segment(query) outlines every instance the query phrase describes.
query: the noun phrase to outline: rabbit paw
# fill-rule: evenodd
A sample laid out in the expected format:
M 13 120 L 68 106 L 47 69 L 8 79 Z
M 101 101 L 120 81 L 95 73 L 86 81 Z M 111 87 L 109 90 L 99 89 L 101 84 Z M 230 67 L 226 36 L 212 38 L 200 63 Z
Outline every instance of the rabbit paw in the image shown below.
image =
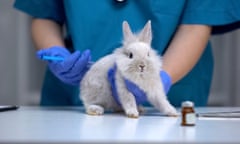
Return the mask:
M 128 109 L 130 110 L 126 110 L 126 115 L 130 118 L 138 118 L 139 116 L 139 112 L 137 110 L 133 109 Z
M 104 112 L 104 108 L 98 105 L 89 105 L 86 110 L 86 113 L 90 115 L 102 115 Z
M 165 109 L 164 113 L 168 116 L 177 117 L 179 115 L 177 111 L 174 107 L 170 107 L 166 109 Z

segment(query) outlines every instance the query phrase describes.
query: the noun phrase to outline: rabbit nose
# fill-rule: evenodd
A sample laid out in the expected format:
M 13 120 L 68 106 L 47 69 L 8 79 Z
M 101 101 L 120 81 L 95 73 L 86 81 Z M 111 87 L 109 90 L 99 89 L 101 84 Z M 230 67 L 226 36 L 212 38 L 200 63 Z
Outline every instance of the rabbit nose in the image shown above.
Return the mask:
M 141 71 L 142 72 L 143 72 L 145 65 L 141 64 L 140 63 L 139 67 Z

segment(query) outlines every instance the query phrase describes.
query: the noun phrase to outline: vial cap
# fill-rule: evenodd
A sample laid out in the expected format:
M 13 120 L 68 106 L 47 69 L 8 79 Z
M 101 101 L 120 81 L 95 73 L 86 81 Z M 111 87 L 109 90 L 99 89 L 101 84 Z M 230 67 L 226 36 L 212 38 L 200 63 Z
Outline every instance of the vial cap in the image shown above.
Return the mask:
M 125 2 L 125 0 L 114 0 L 117 2 Z
M 182 102 L 182 107 L 194 107 L 194 103 L 190 101 L 186 101 Z

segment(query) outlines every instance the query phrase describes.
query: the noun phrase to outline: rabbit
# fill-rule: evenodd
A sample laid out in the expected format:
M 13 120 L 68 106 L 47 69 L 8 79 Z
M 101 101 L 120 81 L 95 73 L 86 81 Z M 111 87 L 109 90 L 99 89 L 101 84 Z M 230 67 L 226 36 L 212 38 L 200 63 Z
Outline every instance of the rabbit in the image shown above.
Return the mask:
M 124 21 L 122 25 L 123 33 L 123 40 L 121 48 L 116 48 L 113 53 L 103 57 L 92 65 L 90 69 L 85 75 L 82 80 L 80 84 L 80 97 L 86 110 L 86 113 L 90 115 L 102 115 L 105 110 L 123 110 L 128 117 L 133 118 L 139 118 L 140 109 L 141 107 L 137 105 L 135 98 L 127 89 L 124 82 L 124 78 L 129 80 L 138 85 L 146 94 L 148 101 L 157 109 L 161 112 L 169 116 L 177 116 L 177 111 L 168 101 L 164 91 L 161 79 L 159 74 L 161 69 L 162 63 L 162 59 L 151 47 L 152 36 L 151 23 L 149 20 L 142 30 L 137 34 L 133 34 L 127 21 Z M 111 87 L 107 77 L 108 70 L 114 66 L 116 64 L 117 68 L 116 73 L 116 85 L 119 97 L 120 105 L 116 102 L 112 95 Z

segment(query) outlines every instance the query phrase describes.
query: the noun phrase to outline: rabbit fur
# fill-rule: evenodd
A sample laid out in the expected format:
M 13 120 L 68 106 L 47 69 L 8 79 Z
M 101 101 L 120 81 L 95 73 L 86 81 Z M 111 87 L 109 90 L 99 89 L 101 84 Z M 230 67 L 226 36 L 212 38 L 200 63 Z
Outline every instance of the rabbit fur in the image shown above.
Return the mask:
M 122 25 L 124 39 L 123 40 L 122 47 L 116 49 L 113 53 L 106 56 L 102 58 L 92 65 L 89 71 L 85 75 L 82 80 L 80 86 L 80 97 L 83 102 L 87 114 L 94 115 L 102 115 L 104 112 L 104 110 L 123 110 L 128 117 L 135 118 L 139 117 L 139 108 L 132 93 L 128 91 L 125 85 L 123 77 L 133 82 L 139 86 L 146 94 L 148 101 L 157 109 L 163 113 L 172 116 L 177 116 L 177 111 L 168 101 L 164 91 L 161 79 L 159 74 L 161 69 L 162 63 L 161 57 L 151 48 L 152 35 L 151 24 L 149 20 L 139 34 L 133 34 L 128 24 L 125 20 Z M 107 77 L 107 74 L 110 68 L 114 66 L 115 63 L 117 67 L 115 81 L 121 105 L 117 104 L 115 100 L 112 95 L 111 88 L 110 84 Z

